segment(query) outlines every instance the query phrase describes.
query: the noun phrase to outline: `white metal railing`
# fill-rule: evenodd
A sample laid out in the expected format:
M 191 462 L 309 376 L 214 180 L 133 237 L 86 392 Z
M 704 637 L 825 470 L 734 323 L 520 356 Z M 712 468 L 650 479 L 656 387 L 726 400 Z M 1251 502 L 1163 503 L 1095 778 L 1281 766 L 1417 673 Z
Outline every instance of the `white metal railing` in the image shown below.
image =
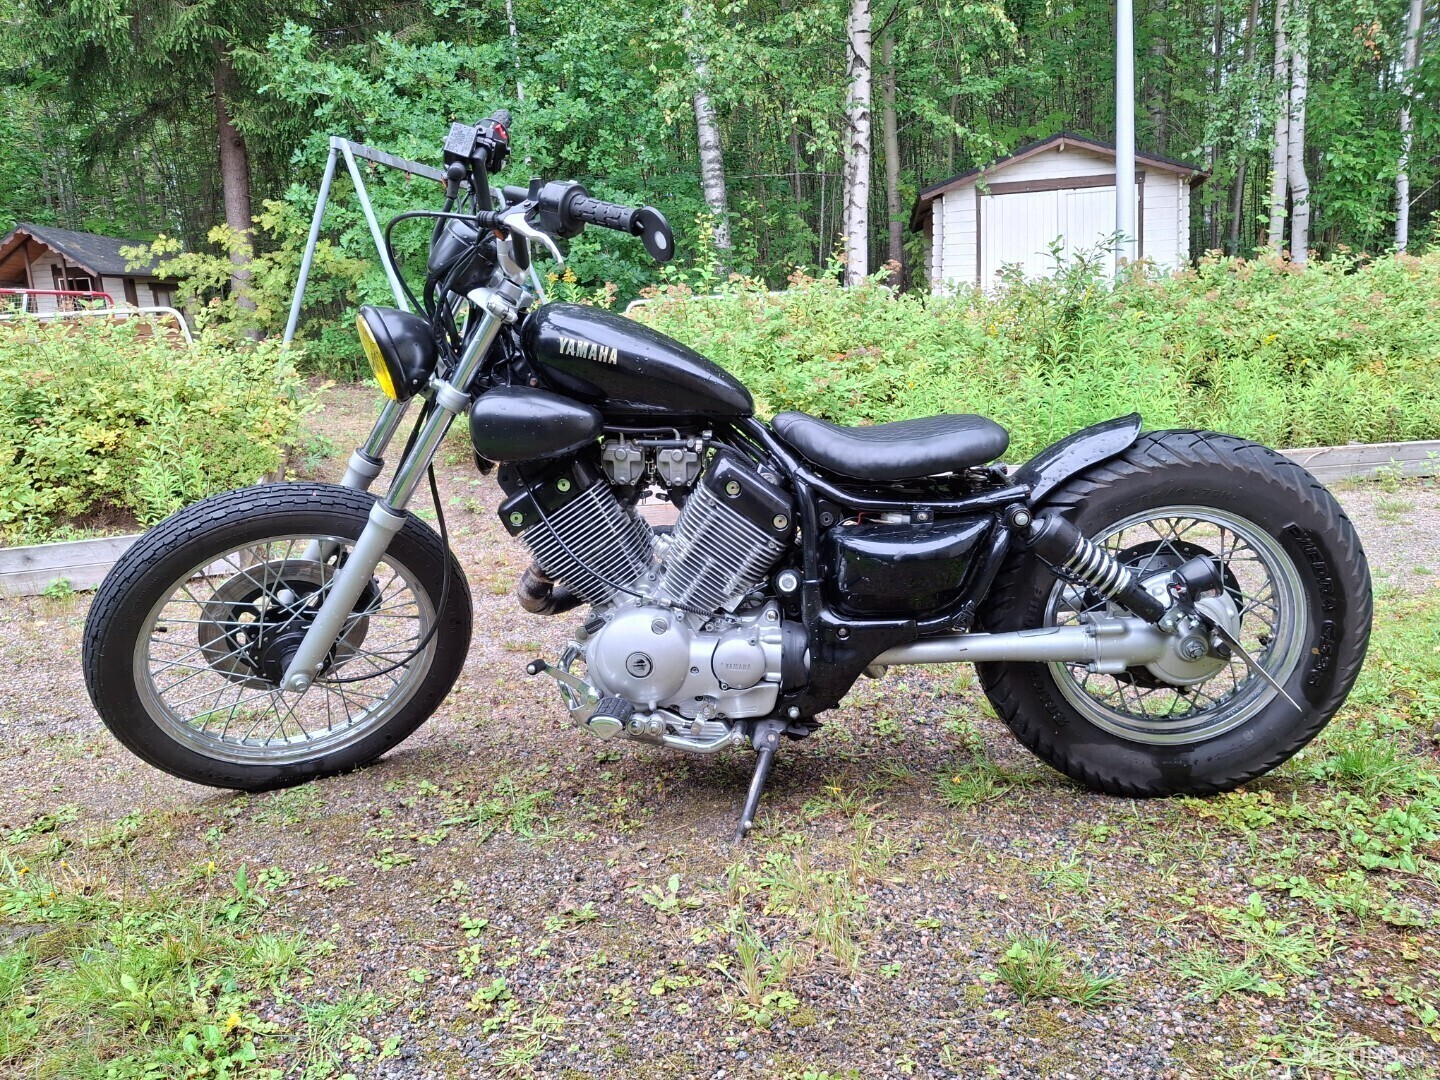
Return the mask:
M 157 316 L 174 320 L 175 327 L 189 345 L 194 345 L 194 339 L 190 329 L 183 316 L 176 308 L 165 306 L 115 306 L 111 307 L 40 313 L 26 311 L 0 314 L 0 322 L 28 319 L 47 321 L 91 317 L 102 317 L 117 319 L 145 316 Z

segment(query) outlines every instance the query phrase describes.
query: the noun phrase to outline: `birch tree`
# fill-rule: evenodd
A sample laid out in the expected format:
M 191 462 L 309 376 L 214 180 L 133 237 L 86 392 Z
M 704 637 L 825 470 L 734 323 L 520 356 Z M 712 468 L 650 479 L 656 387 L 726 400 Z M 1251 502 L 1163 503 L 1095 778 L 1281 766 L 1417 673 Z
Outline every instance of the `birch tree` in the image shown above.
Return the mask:
M 1305 161 L 1306 107 L 1308 91 L 1309 15 L 1309 0 L 1296 0 L 1290 44 L 1291 85 L 1289 103 L 1287 168 L 1292 200 L 1290 258 L 1302 266 L 1308 259 L 1310 215 L 1310 186 Z
M 1413 138 L 1411 108 L 1414 90 L 1413 82 L 1419 63 L 1419 48 L 1424 0 L 1410 0 L 1402 57 L 1402 104 L 1399 119 L 1401 146 L 1396 178 L 1396 211 L 1395 244 L 1397 251 L 1403 252 L 1407 249 L 1409 240 L 1409 160 Z
M 847 29 L 848 60 L 847 71 L 848 89 L 846 117 L 843 192 L 843 221 L 845 259 L 844 282 L 854 285 L 868 275 L 868 210 L 870 186 L 871 150 L 872 28 L 870 0 L 851 0 Z
M 1229 218 L 1229 230 L 1226 250 L 1232 255 L 1238 254 L 1240 238 L 1240 228 L 1248 162 L 1248 156 L 1242 151 L 1236 165 L 1236 175 L 1232 183 Z M 1242 59 L 1241 63 L 1245 78 L 1251 79 L 1255 42 L 1260 14 L 1260 0 L 1252 0 L 1245 27 Z
M 728 217 L 728 195 L 720 133 L 708 91 L 708 65 L 705 50 L 696 43 L 694 10 L 688 3 L 683 9 L 683 18 L 691 32 L 687 50 L 689 63 L 694 73 L 693 107 L 696 123 L 703 199 L 714 218 L 713 244 L 720 254 L 722 269 L 732 247 Z
M 1276 0 L 1275 13 L 1275 51 L 1273 69 L 1273 84 L 1278 99 L 1272 150 L 1269 222 L 1266 246 L 1277 252 L 1283 247 L 1286 213 L 1286 198 L 1289 186 L 1288 169 L 1290 109 L 1290 92 L 1289 49 L 1286 32 L 1287 0 Z
M 899 186 L 900 172 L 899 141 L 896 108 L 896 76 L 894 60 L 894 34 L 886 31 L 882 39 L 882 119 L 886 181 L 886 199 L 888 223 L 888 259 L 898 265 L 903 265 L 903 220 Z

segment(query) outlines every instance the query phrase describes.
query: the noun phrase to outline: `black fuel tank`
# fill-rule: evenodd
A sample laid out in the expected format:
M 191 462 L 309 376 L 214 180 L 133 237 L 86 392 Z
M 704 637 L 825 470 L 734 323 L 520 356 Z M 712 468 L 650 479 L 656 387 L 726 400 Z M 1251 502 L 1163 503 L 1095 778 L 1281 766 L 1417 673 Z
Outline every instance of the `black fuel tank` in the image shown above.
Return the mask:
M 729 373 L 686 346 L 642 324 L 596 307 L 559 303 L 544 305 L 527 318 L 523 331 L 523 346 L 549 384 L 558 391 L 596 406 L 608 417 L 662 418 L 672 416 L 744 417 L 753 414 L 753 401 L 747 389 Z

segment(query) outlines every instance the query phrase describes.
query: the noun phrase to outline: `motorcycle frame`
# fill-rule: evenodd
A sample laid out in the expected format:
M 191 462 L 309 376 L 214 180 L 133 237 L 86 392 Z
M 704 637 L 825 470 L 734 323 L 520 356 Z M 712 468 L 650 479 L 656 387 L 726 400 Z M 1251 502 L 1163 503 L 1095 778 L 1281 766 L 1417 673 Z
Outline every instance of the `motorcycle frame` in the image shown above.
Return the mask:
M 1117 617 L 1078 627 L 994 635 L 971 632 L 978 612 L 1007 557 L 1023 542 L 1023 530 L 1046 493 L 1067 477 L 1122 452 L 1139 437 L 1140 416 L 1133 414 L 1081 429 L 1042 452 L 1011 476 L 992 471 L 992 485 L 952 499 L 854 490 L 811 469 L 761 421 L 752 415 L 719 425 L 723 440 L 767 461 L 787 476 L 798 509 L 802 574 L 798 611 L 806 632 L 811 664 L 805 685 L 782 690 L 775 715 L 795 724 L 834 707 L 871 665 L 946 663 L 961 661 L 1086 662 L 1117 670 L 1154 661 L 1165 648 L 1165 634 L 1139 619 Z M 922 525 L 940 515 L 989 514 L 993 520 L 987 544 L 967 573 L 963 592 L 949 604 L 925 618 L 866 618 L 840 613 L 824 597 L 820 548 L 822 504 L 848 512 L 899 513 Z M 481 317 L 467 325 L 462 351 L 449 378 L 431 381 L 429 406 L 385 498 L 376 500 L 366 527 L 334 579 L 326 599 L 285 673 L 283 688 L 299 693 L 310 687 L 392 537 L 404 523 L 404 509 L 454 419 L 471 404 L 470 390 L 498 339 L 534 298 L 512 277 L 493 290 L 479 289 L 468 298 Z M 352 453 L 342 485 L 366 491 L 383 470 L 385 451 L 407 412 L 407 404 L 387 400 L 364 443 Z M 516 261 L 535 274 L 529 257 Z M 510 242 L 526 246 L 529 242 L 516 236 Z M 794 733 L 810 730 L 801 722 Z

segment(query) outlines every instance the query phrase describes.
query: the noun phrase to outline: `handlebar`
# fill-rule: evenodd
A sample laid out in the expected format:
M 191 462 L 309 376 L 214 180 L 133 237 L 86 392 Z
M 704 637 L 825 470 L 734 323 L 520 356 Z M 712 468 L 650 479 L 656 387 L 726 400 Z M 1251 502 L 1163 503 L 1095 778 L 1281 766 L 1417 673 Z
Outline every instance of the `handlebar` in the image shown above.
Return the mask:
M 629 208 L 585 195 L 581 195 L 570 200 L 566 208 L 567 212 L 575 219 L 581 222 L 626 233 L 634 233 L 633 224 L 640 209 Z
M 674 236 L 664 216 L 651 206 L 627 207 L 592 197 L 583 185 L 573 182 L 553 181 L 542 184 L 537 178 L 527 187 L 508 185 L 500 189 L 505 211 L 525 202 L 532 203 L 539 228 L 550 237 L 564 239 L 576 236 L 589 224 L 640 237 L 650 255 L 660 262 L 668 262 L 674 255 Z M 486 165 L 497 172 L 508 155 L 511 113 L 501 108 L 472 128 L 454 125 L 446 147 L 446 164 L 469 170 L 487 204 L 490 198 L 488 184 L 481 184 Z M 475 224 L 480 230 L 505 229 L 501 213 L 485 210 L 475 215 Z

